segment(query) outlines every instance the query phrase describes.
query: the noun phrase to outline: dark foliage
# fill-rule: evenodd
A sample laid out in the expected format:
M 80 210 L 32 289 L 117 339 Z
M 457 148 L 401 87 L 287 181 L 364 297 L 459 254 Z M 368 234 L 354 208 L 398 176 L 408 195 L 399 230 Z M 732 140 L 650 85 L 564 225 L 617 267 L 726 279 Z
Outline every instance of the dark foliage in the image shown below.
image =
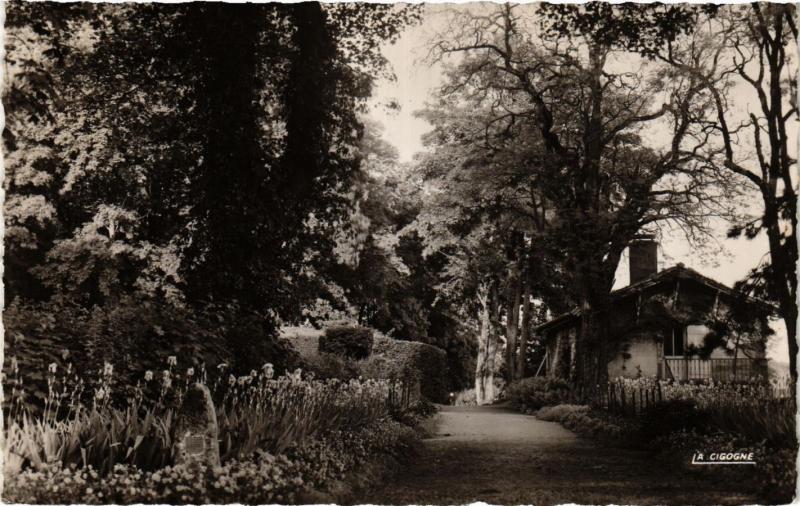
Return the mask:
M 694 430 L 703 433 L 709 430 L 709 418 L 706 413 L 698 409 L 694 401 L 686 399 L 677 399 L 658 403 L 648 408 L 642 415 L 641 424 L 643 436 L 648 440 L 673 432 Z
M 506 397 L 517 410 L 537 410 L 543 407 L 574 402 L 575 397 L 570 386 L 565 380 L 558 378 L 540 376 L 540 377 L 525 378 L 512 383 L 507 386 L 505 392 Z
M 592 41 L 601 44 L 651 54 L 661 49 L 663 45 L 674 40 L 682 34 L 691 33 L 700 14 L 714 15 L 720 6 L 713 4 L 707 4 L 695 6 L 683 4 L 666 4 L 657 2 L 646 5 L 628 2 L 617 4 L 596 1 L 579 5 L 543 3 L 542 7 L 546 18 L 542 25 L 555 33 L 587 36 Z
M 24 389 L 33 405 L 42 403 L 47 394 L 47 371 L 55 363 L 59 376 L 69 369 L 87 380 L 100 378 L 106 363 L 113 365 L 113 381 L 123 395 L 125 389 L 141 381 L 148 369 L 156 374 L 167 368 L 168 358 L 174 356 L 181 368 L 194 367 L 199 372 L 202 365 L 209 369 L 226 362 L 231 373 L 245 374 L 270 362 L 279 374 L 300 364 L 298 356 L 288 345 L 272 336 L 264 318 L 235 306 L 206 306 L 200 309 L 180 309 L 150 301 L 125 298 L 112 305 L 88 309 L 75 304 L 59 301 L 28 303 L 15 300 L 4 310 L 3 321 L 6 331 L 4 373 L 9 380 L 18 377 L 25 377 Z

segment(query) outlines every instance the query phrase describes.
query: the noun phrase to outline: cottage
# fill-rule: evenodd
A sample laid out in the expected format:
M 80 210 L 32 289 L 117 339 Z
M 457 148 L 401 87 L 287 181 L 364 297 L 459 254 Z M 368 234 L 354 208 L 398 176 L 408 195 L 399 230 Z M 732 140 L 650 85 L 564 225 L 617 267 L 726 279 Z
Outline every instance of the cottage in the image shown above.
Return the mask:
M 630 269 L 630 285 L 612 292 L 609 325 L 613 347 L 608 364 L 608 378 L 642 376 L 679 380 L 712 379 L 722 381 L 736 381 L 767 375 L 765 348 L 768 326 L 766 316 L 768 308 L 764 302 L 751 298 L 743 298 L 724 285 L 680 264 L 659 272 L 657 265 L 658 244 L 651 236 L 636 241 L 629 246 Z M 546 345 L 545 370 L 548 376 L 568 377 L 575 366 L 575 353 L 580 324 L 580 313 L 577 309 L 561 315 L 537 327 L 537 332 Z M 761 314 L 747 332 L 714 341 L 709 322 L 721 322 L 735 312 Z M 722 333 L 715 327 L 717 336 Z

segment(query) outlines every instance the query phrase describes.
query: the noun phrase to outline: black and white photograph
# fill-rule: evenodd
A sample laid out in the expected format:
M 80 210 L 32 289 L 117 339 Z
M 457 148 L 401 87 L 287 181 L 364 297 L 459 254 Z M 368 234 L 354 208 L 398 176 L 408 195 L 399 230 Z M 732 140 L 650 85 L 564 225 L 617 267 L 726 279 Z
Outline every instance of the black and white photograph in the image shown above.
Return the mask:
M 0 498 L 4 504 L 557 505 L 783 505 L 797 501 L 797 368 L 798 18 L 795 3 L 631 3 L 123 2 L 4 1 L 3 11 L 2 476 Z

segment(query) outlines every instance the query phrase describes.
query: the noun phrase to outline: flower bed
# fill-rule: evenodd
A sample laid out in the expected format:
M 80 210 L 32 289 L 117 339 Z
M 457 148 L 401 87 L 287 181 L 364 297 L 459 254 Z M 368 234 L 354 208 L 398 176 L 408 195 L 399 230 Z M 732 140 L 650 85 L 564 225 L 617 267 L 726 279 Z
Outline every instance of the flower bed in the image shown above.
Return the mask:
M 413 429 L 393 421 L 386 420 L 353 432 L 335 431 L 301 446 L 291 448 L 284 454 L 273 455 L 260 449 L 247 458 L 229 460 L 217 469 L 201 467 L 170 466 L 154 471 L 143 471 L 135 466 L 118 464 L 104 477 L 92 468 L 63 467 L 57 464 L 46 465 L 40 469 L 31 468 L 14 476 L 6 477 L 4 495 L 6 501 L 21 503 L 85 503 L 90 504 L 111 503 L 124 504 L 141 503 L 192 504 L 215 503 L 295 503 L 300 494 L 309 489 L 320 490 L 330 481 L 339 479 L 365 461 L 376 457 L 401 455 L 413 444 L 415 437 Z
M 28 412 L 21 397 L 8 402 L 4 450 L 5 499 L 20 502 L 288 502 L 299 492 L 336 478 L 370 456 L 398 452 L 417 436 L 410 426 L 431 413 L 428 406 L 417 406 L 408 412 L 398 412 L 389 403 L 390 383 L 376 380 L 318 380 L 299 371 L 275 378 L 270 364 L 245 376 L 226 375 L 226 367 L 215 368 L 213 382 L 204 368 L 178 371 L 176 358 L 170 356 L 166 368 L 158 374 L 148 370 L 127 398 L 116 394 L 113 367 L 108 363 L 100 374 L 100 381 L 90 385 L 72 374 L 57 374 L 57 367 L 48 368 L 48 394 L 43 411 Z M 188 387 L 195 381 L 206 382 L 213 394 L 217 413 L 222 469 L 202 470 L 173 467 L 175 414 Z

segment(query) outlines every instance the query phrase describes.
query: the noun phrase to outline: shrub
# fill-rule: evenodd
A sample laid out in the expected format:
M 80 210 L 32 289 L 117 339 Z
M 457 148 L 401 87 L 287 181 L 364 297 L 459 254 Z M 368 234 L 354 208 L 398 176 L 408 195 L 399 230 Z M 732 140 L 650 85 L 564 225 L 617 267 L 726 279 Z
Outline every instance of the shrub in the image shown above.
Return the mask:
M 319 340 L 319 352 L 335 354 L 354 359 L 364 359 L 371 355 L 373 344 L 373 331 L 367 327 L 349 326 L 336 326 L 327 328 Z
M 435 404 L 432 403 L 423 397 L 414 402 L 404 410 L 397 410 L 393 411 L 393 418 L 397 421 L 411 427 L 415 427 L 421 424 L 422 421 L 434 415 L 438 410 Z
M 589 407 L 585 405 L 565 404 L 560 404 L 560 405 L 544 407 L 539 410 L 536 414 L 537 418 L 544 421 L 549 421 L 562 422 L 566 416 L 572 413 L 583 413 L 588 411 Z
M 562 379 L 550 377 L 525 378 L 511 383 L 505 388 L 505 396 L 517 410 L 537 410 L 545 406 L 551 406 L 559 404 L 568 403 L 573 400 L 574 396 L 568 383 Z
M 611 444 L 635 445 L 634 441 L 637 432 L 636 427 L 626 423 L 620 418 L 616 418 L 605 413 L 595 412 L 588 410 L 574 410 L 564 415 L 562 419 L 562 424 L 568 429 L 581 435 L 596 438 L 606 443 Z
M 463 390 L 455 394 L 454 399 L 454 405 L 459 406 L 473 406 L 477 405 L 475 389 Z

